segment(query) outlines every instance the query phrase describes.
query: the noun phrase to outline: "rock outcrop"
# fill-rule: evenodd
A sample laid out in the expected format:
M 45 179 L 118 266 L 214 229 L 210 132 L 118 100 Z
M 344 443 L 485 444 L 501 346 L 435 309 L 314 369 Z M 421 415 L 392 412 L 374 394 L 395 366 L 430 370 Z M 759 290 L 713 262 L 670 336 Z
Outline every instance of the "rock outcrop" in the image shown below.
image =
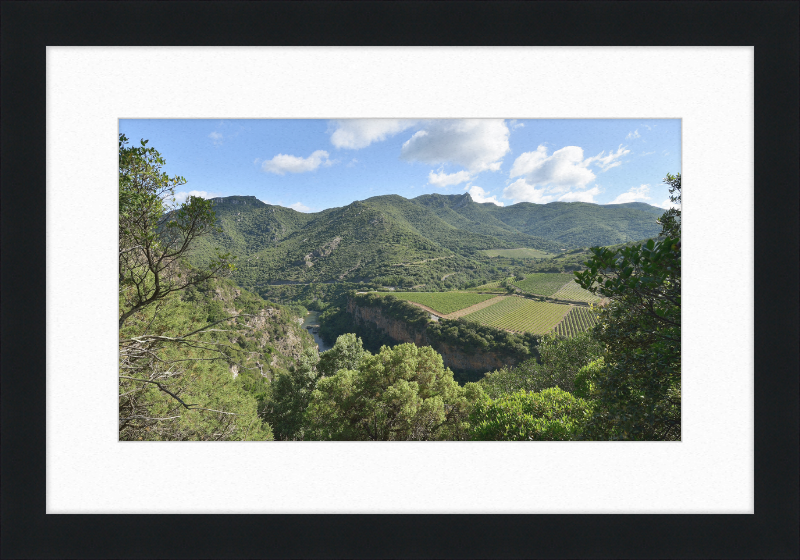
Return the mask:
M 365 306 L 358 306 L 351 297 L 348 301 L 347 310 L 358 324 L 381 331 L 397 343 L 413 343 L 418 346 L 431 346 L 442 355 L 445 366 L 455 370 L 483 373 L 495 370 L 503 367 L 516 365 L 519 361 L 512 357 L 489 352 L 474 351 L 466 352 L 462 349 L 445 344 L 434 344 L 428 338 L 425 327 L 416 327 L 405 322 L 385 315 L 379 307 Z

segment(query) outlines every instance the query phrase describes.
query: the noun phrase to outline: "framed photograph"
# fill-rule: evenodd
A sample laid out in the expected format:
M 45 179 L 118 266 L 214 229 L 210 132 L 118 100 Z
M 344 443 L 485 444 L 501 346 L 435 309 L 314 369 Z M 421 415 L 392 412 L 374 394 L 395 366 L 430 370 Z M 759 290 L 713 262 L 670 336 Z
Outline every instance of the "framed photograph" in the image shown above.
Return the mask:
M 795 4 L 449 4 L 196 4 L 43 4 L 39 13 L 21 4 L 3 7 L 3 223 L 3 373 L 3 555 L 11 557 L 253 556 L 644 557 L 731 556 L 790 557 L 797 554 L 797 355 L 796 294 L 777 305 L 758 294 L 796 292 L 796 265 L 784 275 L 766 274 L 770 262 L 797 263 L 797 32 L 785 24 L 798 16 Z M 580 189 L 556 191 L 537 165 L 567 146 L 587 145 L 580 158 L 567 159 L 580 172 L 611 176 L 616 160 L 648 152 L 629 143 L 645 139 L 644 124 L 680 122 L 680 171 L 693 185 L 683 203 L 687 235 L 683 317 L 681 438 L 670 442 L 300 442 L 160 443 L 119 441 L 116 334 L 119 320 L 118 211 L 119 134 L 129 128 L 132 142 L 148 137 L 134 126 L 145 119 L 215 126 L 186 137 L 175 157 L 201 159 L 206 150 L 230 150 L 262 181 L 346 168 L 360 157 L 346 146 L 349 119 L 424 119 L 392 137 L 424 178 L 406 186 L 453 187 L 481 206 L 525 202 L 512 195 L 586 197 L 602 203 L 662 202 L 654 184 L 638 182 L 616 192 L 587 180 Z M 499 161 L 411 154 L 412 138 L 434 138 L 441 119 L 502 122 L 511 139 L 498 185 L 477 182 Z M 548 119 L 598 119 L 632 124 L 618 144 L 596 150 L 587 138 L 514 145 L 514 135 Z M 301 119 L 331 144 L 315 147 L 287 127 L 283 147 L 240 133 L 241 143 L 224 144 L 250 119 Z M 320 186 L 304 191 L 288 182 L 263 204 L 308 213 L 347 205 Z M 212 201 L 240 194 L 235 187 L 186 183 L 185 198 Z M 311 274 L 327 247 L 319 247 L 290 274 Z M 612 36 L 601 23 L 625 22 L 628 30 Z M 702 37 L 680 21 L 710 22 Z M 357 9 L 373 27 L 354 24 Z M 171 157 L 152 133 L 151 146 Z M 353 188 L 352 202 L 371 198 Z M 7 188 L 14 184 L 32 185 L 27 192 Z M 409 27 L 388 28 L 386 17 Z M 455 12 L 466 27 L 448 23 Z M 397 153 L 383 164 L 391 172 Z M 47 212 L 22 212 L 31 205 Z

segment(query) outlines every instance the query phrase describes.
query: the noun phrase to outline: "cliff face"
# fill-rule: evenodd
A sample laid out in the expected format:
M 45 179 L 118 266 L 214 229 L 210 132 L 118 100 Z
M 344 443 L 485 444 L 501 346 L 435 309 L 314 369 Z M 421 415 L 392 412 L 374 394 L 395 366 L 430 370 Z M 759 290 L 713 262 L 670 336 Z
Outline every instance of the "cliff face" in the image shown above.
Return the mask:
M 378 307 L 363 307 L 356 305 L 353 299 L 348 299 L 347 312 L 351 314 L 357 323 L 382 331 L 398 343 L 413 343 L 418 346 L 431 346 L 442 355 L 445 366 L 457 370 L 473 371 L 483 373 L 495 370 L 505 366 L 514 366 L 518 361 L 508 356 L 500 356 L 494 353 L 482 352 L 477 351 L 470 353 L 446 344 L 433 344 L 429 341 L 424 328 L 416 328 L 404 322 L 384 315 Z
M 406 323 L 383 315 L 378 307 L 363 307 L 357 306 L 353 300 L 349 298 L 347 308 L 347 312 L 352 315 L 357 323 L 367 324 L 384 332 L 390 337 L 398 343 L 413 343 L 418 346 L 424 346 L 429 345 L 425 336 L 424 330 L 418 330 L 411 327 Z
M 505 356 L 499 356 L 494 353 L 485 353 L 477 352 L 469 354 L 460 349 L 451 347 L 445 343 L 434 348 L 443 356 L 444 365 L 452 369 L 459 370 L 469 370 L 483 373 L 496 370 L 506 366 L 512 366 L 517 364 L 517 361 L 512 358 Z

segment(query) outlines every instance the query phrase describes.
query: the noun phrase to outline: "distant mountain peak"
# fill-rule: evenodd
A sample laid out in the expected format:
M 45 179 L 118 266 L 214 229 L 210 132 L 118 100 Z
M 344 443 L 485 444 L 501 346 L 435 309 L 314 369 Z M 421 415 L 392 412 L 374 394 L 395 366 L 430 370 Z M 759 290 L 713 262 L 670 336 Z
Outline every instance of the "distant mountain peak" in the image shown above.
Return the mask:
M 468 192 L 458 197 L 458 201 L 452 206 L 454 210 L 455 209 L 461 208 L 474 201 L 473 200 Z
M 224 205 L 228 204 L 237 205 L 245 205 L 258 207 L 267 206 L 264 202 L 260 201 L 256 196 L 250 195 L 233 195 L 235 196 L 222 197 L 218 197 L 210 199 L 214 205 Z

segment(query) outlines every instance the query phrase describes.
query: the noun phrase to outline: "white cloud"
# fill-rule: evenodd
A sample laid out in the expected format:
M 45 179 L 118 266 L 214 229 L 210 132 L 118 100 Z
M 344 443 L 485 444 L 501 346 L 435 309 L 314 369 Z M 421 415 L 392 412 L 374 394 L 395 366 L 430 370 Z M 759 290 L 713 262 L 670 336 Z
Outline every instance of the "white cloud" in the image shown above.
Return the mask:
M 438 173 L 431 172 L 429 173 L 428 180 L 429 184 L 443 188 L 448 186 L 460 184 L 469 181 L 471 177 L 469 172 L 465 171 L 460 171 L 456 173 L 447 174 L 442 171 Z
M 223 136 L 221 133 L 214 131 L 216 132 L 211 132 L 207 137 L 211 138 L 214 145 L 221 145 L 222 143 Z
M 311 211 L 311 210 L 312 209 L 305 205 L 298 201 L 298 202 L 295 203 L 288 206 L 288 208 L 290 208 L 300 212 L 307 213 Z
M 524 176 L 528 184 L 536 186 L 546 187 L 546 191 L 555 193 L 568 191 L 574 189 L 583 190 L 591 182 L 596 179 L 596 175 L 588 167 L 592 165 L 599 167 L 603 172 L 620 165 L 619 158 L 631 152 L 620 145 L 616 152 L 610 152 L 607 156 L 603 150 L 598 155 L 584 159 L 583 149 L 577 146 L 567 146 L 560 149 L 548 156 L 548 149 L 543 143 L 535 151 L 522 153 L 515 161 L 510 172 L 510 178 Z
M 525 126 L 525 124 L 517 121 L 516 119 L 513 119 L 508 122 L 509 127 L 510 126 L 511 130 L 515 130 L 519 128 L 521 128 Z
M 577 202 L 596 203 L 594 197 L 600 194 L 601 190 L 597 185 L 593 188 L 585 191 L 578 191 L 566 193 L 557 199 L 560 201 L 569 202 Z
M 515 160 L 510 173 L 511 178 L 524 176 L 527 184 L 533 186 L 542 186 L 553 192 L 562 192 L 574 188 L 583 189 L 590 182 L 596 178 L 595 174 L 587 168 L 587 164 L 583 158 L 583 149 L 576 146 L 567 146 L 556 151 L 551 156 L 547 156 L 547 148 L 541 144 L 536 151 L 523 153 Z M 596 158 L 590 158 L 587 163 Z
M 473 200 L 478 203 L 492 203 L 498 206 L 504 206 L 504 203 L 498 201 L 496 195 L 489 197 L 490 192 L 487 192 L 482 188 L 478 186 L 470 185 L 465 188 L 469 193 Z
M 651 200 L 648 195 L 650 187 L 648 184 L 643 184 L 638 187 L 633 187 L 626 192 L 619 195 L 609 204 L 617 204 L 640 201 Z
M 356 167 L 354 166 L 360 161 L 355 158 L 353 158 L 347 165 L 348 168 Z
M 640 138 L 640 134 L 638 133 L 638 129 L 634 130 L 636 131 L 631 132 L 630 131 L 626 137 L 626 140 L 637 139 L 635 138 Z
M 281 201 L 275 202 L 271 202 L 265 199 L 258 199 L 262 202 L 269 205 L 277 206 L 281 206 L 286 208 L 290 208 L 300 212 L 307 213 L 313 210 L 299 201 L 293 204 L 286 205 Z
M 329 122 L 329 132 L 333 130 L 330 139 L 331 143 L 337 148 L 356 149 L 364 148 L 375 142 L 382 141 L 403 131 L 415 125 L 419 121 L 408 119 L 348 119 Z
M 329 166 L 336 162 L 331 160 L 330 161 L 328 152 L 321 150 L 317 150 L 311 154 L 308 158 L 304 158 L 285 154 L 279 154 L 275 156 L 270 160 L 265 160 L 261 165 L 263 171 L 281 175 L 288 173 L 302 173 L 316 170 L 320 165 Z
M 434 120 L 426 122 L 424 128 L 414 133 L 410 139 L 404 143 L 401 152 L 401 158 L 407 161 L 418 161 L 430 164 L 451 163 L 460 165 L 473 174 L 488 170 L 496 171 L 500 169 L 503 156 L 510 151 L 509 140 L 509 130 L 502 119 L 458 119 L 456 120 Z
M 675 203 L 674 203 L 669 199 L 664 200 L 659 206 L 665 209 L 666 210 L 672 208 L 680 209 L 682 205 Z
M 657 152 L 653 151 L 650 151 L 652 152 L 645 152 L 638 155 L 643 156 L 651 155 Z
M 520 202 L 530 202 L 540 204 L 544 204 L 553 200 L 553 196 L 545 195 L 545 189 L 541 189 L 537 190 L 533 185 L 527 183 L 525 179 L 519 179 L 507 187 L 503 191 L 503 197 L 511 200 L 515 203 Z
M 630 150 L 625 149 L 621 144 L 616 152 L 611 152 L 606 156 L 602 155 L 606 152 L 603 151 L 596 156 L 587 159 L 584 163 L 584 165 L 596 164 L 604 172 L 614 167 L 621 165 L 619 158 L 630 153 Z
M 182 204 L 187 201 L 190 196 L 199 197 L 205 199 L 215 198 L 221 196 L 220 194 L 211 192 L 203 191 L 192 190 L 187 192 L 182 191 L 180 192 L 176 192 L 174 196 L 175 202 L 177 204 Z

